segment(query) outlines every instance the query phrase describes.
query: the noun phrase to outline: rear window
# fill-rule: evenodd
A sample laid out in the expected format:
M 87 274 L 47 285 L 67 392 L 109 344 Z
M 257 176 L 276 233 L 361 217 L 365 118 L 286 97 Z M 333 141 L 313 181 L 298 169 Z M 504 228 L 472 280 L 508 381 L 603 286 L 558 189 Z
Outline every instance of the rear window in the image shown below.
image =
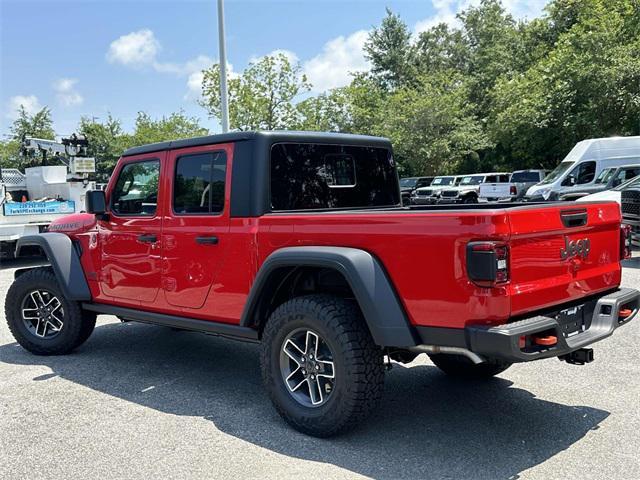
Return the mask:
M 514 172 L 511 178 L 511 183 L 529 183 L 536 182 L 536 183 L 540 181 L 540 177 L 538 172 L 532 171 L 523 171 L 521 172 Z
M 282 143 L 273 145 L 271 152 L 271 208 L 276 211 L 339 208 L 357 208 L 393 206 L 400 204 L 400 195 L 394 162 L 390 151 L 384 148 L 331 145 Z

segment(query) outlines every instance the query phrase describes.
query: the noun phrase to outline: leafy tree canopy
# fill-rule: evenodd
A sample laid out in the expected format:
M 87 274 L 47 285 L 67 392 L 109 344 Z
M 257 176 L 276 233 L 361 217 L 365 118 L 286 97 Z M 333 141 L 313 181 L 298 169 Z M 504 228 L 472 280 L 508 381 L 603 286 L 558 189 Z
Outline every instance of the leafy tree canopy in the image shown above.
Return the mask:
M 270 130 L 287 129 L 299 122 L 298 112 L 294 103 L 302 95 L 308 92 L 311 86 L 304 75 L 299 64 L 292 64 L 287 56 L 281 53 L 270 56 L 266 56 L 253 62 L 238 76 L 228 78 L 229 114 L 230 128 L 234 130 Z M 220 88 L 220 69 L 218 64 L 204 71 L 201 105 L 205 108 L 212 117 L 221 119 Z

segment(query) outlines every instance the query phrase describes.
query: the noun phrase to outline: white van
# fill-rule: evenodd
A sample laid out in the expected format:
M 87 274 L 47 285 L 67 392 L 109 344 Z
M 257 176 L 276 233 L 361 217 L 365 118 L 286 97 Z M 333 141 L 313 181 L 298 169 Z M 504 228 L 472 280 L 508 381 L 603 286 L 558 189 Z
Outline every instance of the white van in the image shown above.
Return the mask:
M 585 187 L 593 185 L 600 172 L 605 168 L 640 163 L 640 135 L 631 137 L 614 137 L 584 140 L 577 143 L 560 164 L 539 183 L 531 187 L 527 192 L 528 200 L 556 200 L 564 195 L 579 191 Z

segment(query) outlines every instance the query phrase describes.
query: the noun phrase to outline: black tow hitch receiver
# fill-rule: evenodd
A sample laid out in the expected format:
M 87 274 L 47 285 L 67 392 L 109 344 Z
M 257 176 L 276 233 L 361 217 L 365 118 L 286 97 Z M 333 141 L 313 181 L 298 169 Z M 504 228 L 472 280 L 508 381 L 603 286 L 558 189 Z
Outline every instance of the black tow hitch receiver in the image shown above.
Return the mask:
M 594 361 L 594 354 L 592 348 L 581 348 L 570 353 L 557 357 L 561 360 L 565 361 L 570 364 L 577 365 L 583 365 Z

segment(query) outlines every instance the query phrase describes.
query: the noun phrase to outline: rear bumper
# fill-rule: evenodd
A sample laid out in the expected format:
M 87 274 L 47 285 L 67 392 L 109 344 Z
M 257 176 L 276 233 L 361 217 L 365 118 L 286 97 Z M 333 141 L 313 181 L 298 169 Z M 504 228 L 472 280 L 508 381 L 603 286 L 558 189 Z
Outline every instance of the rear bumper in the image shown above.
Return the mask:
M 511 362 L 523 362 L 565 355 L 610 336 L 616 329 L 632 320 L 640 309 L 640 292 L 634 289 L 623 288 L 609 294 L 588 301 L 583 304 L 570 306 L 569 310 L 575 308 L 581 309 L 582 320 L 578 329 L 574 322 L 562 318 L 567 308 L 493 327 L 470 326 L 463 329 L 437 329 L 432 331 L 428 328 L 418 330 L 425 344 L 448 345 L 462 347 L 482 357 L 500 359 Z M 534 342 L 535 337 L 556 337 L 557 342 L 550 346 L 539 345 Z M 632 312 L 627 312 L 619 313 L 624 309 Z

